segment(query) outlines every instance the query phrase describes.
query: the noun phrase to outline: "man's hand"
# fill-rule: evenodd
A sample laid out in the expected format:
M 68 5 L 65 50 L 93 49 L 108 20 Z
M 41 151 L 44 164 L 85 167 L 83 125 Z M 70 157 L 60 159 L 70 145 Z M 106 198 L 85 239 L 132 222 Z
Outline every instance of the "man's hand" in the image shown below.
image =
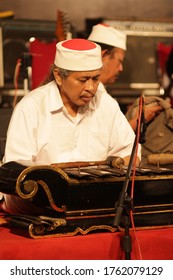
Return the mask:
M 151 106 L 145 106 L 145 119 L 147 123 L 153 120 L 163 109 L 163 107 L 161 106 L 155 106 L 149 107 Z
M 163 109 L 163 107 L 161 106 L 156 105 L 154 106 L 145 106 L 145 117 L 146 123 L 148 123 L 154 119 Z M 134 131 L 136 130 L 138 115 L 138 108 L 136 108 L 136 112 L 134 118 L 130 120 L 129 121 L 129 122 L 131 126 Z

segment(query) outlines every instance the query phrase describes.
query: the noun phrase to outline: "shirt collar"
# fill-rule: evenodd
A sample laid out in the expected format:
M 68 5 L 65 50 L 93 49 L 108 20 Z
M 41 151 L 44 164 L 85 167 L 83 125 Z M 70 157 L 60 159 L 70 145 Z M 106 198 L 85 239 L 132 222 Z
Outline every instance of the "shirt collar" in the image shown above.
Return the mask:
M 49 92 L 50 96 L 49 100 L 50 100 L 49 102 L 50 106 L 50 110 L 51 112 L 59 110 L 62 108 L 63 108 L 63 104 L 60 94 L 57 84 L 56 85 L 55 81 L 53 81 L 49 83 L 50 88 Z

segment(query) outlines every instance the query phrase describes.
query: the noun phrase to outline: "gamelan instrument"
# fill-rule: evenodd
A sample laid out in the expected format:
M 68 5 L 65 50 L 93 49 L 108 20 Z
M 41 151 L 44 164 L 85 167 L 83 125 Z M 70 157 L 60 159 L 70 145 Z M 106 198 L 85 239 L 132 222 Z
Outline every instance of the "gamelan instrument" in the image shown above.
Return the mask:
M 29 200 L 35 205 L 39 206 L 43 211 L 43 215 L 39 216 L 21 215 L 6 215 L 5 219 L 10 221 L 11 224 L 23 224 L 28 226 L 30 236 L 36 238 L 55 235 L 58 236 L 66 235 L 86 234 L 93 231 L 107 230 L 113 232 L 117 230 L 113 225 L 113 220 L 116 214 L 115 208 L 125 178 L 126 170 L 121 159 L 117 158 L 109 158 L 108 160 L 99 162 L 84 162 L 68 163 L 33 166 L 27 167 L 15 162 L 10 162 L 5 164 L 0 167 L 0 192 L 18 196 L 25 200 Z M 137 168 L 135 174 L 133 204 L 133 214 L 135 226 L 138 228 L 168 226 L 173 225 L 173 170 L 166 168 L 161 168 L 156 166 L 151 169 L 145 169 Z M 130 196 L 132 185 L 132 178 L 130 178 L 128 190 Z M 119 230 L 123 229 L 123 220 L 120 224 Z

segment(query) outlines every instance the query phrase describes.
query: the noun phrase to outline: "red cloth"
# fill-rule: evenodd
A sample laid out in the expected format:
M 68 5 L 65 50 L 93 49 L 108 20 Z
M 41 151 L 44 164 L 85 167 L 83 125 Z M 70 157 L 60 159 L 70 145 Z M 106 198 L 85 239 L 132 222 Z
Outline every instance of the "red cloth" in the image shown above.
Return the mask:
M 110 260 L 119 260 L 124 259 L 124 254 L 120 244 L 125 233 L 121 232 L 109 233 L 111 232 L 97 233 L 93 233 L 83 236 L 81 235 L 69 237 L 60 237 L 37 239 L 32 239 L 11 233 L 9 229 L 0 226 L 0 260 L 30 260 L 28 259 L 36 260 Z M 172 228 L 139 230 L 137 234 L 141 250 L 143 260 L 173 260 L 173 226 Z M 131 232 L 132 244 L 132 248 L 131 259 L 134 260 L 140 259 L 136 240 L 135 240 L 133 231 Z
M 161 42 L 160 43 L 159 42 L 157 47 L 158 57 L 159 65 L 161 72 L 162 76 L 165 71 L 165 68 L 167 60 L 172 48 L 173 48 L 173 44 L 167 45 Z
M 56 45 L 57 41 L 56 40 L 52 42 L 41 41 L 37 39 L 34 40 L 34 41 L 30 43 L 30 53 L 32 56 L 32 89 L 36 88 L 44 80 L 48 74 L 50 69 L 50 67 L 54 62 L 55 55 L 56 49 Z

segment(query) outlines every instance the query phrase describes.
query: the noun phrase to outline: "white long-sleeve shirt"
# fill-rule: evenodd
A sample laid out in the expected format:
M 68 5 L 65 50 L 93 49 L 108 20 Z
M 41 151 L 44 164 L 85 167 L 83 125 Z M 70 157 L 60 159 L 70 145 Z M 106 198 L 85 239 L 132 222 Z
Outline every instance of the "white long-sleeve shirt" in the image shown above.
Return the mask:
M 96 94 L 88 106 L 79 109 L 76 117 L 71 117 L 68 113 L 63 104 L 57 85 L 53 81 L 48 84 L 32 91 L 28 94 L 19 102 L 15 108 L 8 128 L 5 155 L 2 163 L 11 161 L 24 162 L 31 164 L 48 164 L 61 162 L 90 161 L 104 160 L 109 156 L 115 156 L 124 157 L 131 154 L 133 144 L 135 135 L 124 115 L 121 111 L 117 101 L 107 94 L 104 86 L 100 83 Z M 140 154 L 140 147 L 137 152 Z

